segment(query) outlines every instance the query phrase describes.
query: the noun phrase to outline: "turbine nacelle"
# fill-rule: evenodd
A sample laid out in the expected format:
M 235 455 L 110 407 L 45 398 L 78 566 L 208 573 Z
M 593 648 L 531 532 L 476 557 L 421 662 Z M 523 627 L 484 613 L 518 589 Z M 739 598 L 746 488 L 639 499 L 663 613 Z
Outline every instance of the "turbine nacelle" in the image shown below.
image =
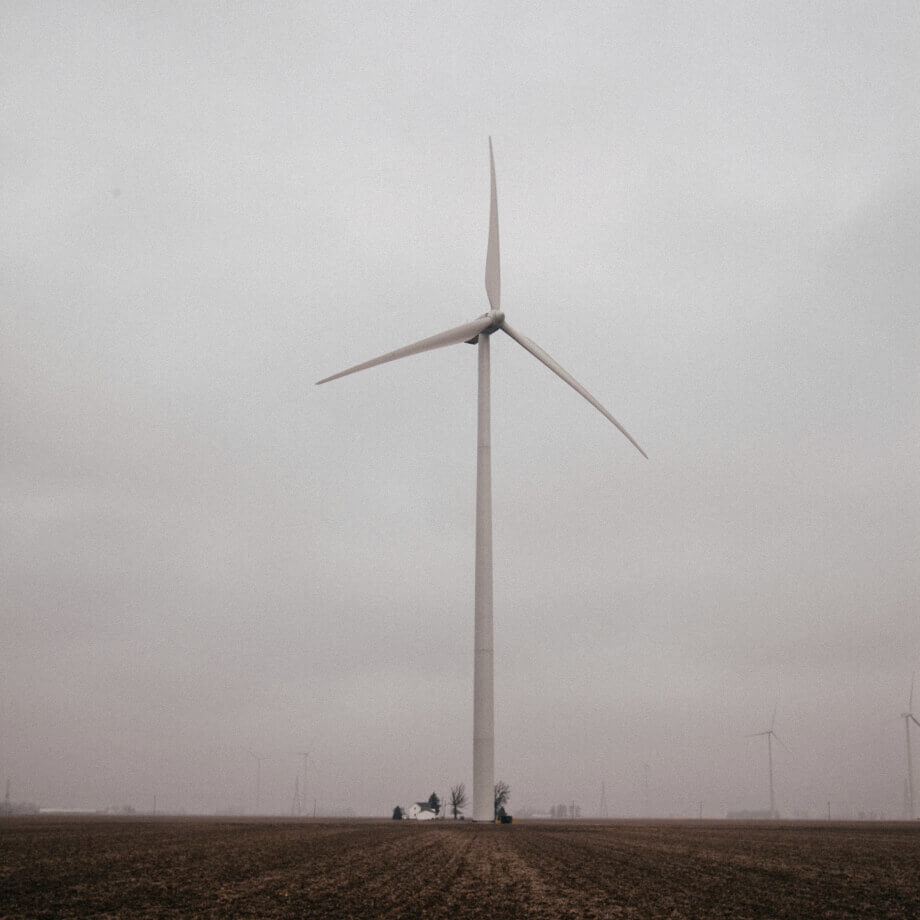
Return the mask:
M 473 337 L 465 341 L 466 344 L 474 345 L 478 343 L 480 335 L 490 336 L 502 327 L 504 320 L 504 313 L 499 310 L 493 310 L 479 317 L 480 320 L 490 320 L 490 325 Z
M 501 310 L 493 310 L 483 315 L 483 319 L 488 318 L 492 323 L 480 334 L 488 336 L 499 330 L 504 323 L 505 315 Z

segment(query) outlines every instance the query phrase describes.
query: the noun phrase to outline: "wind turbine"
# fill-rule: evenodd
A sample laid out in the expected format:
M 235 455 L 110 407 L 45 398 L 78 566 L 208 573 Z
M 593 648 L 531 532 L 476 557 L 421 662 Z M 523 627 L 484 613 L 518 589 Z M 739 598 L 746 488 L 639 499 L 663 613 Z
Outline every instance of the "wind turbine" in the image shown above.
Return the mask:
M 773 774 L 772 743 L 774 737 L 788 752 L 788 748 L 776 734 L 774 730 L 776 711 L 775 705 L 771 720 L 770 727 L 767 731 L 750 734 L 746 737 L 758 737 L 767 736 L 769 775 L 770 809 L 770 819 L 777 817 L 775 806 Z
M 913 782 L 912 759 L 910 731 L 910 722 L 912 721 L 920 727 L 920 722 L 913 713 L 912 704 L 913 706 L 914 675 L 912 674 L 909 703 L 907 712 L 901 714 L 905 721 L 907 756 L 907 769 L 908 791 L 909 813 L 912 821 L 916 818 L 914 803 Z
M 302 799 L 301 797 L 299 775 L 295 774 L 295 782 L 294 793 L 292 802 L 291 815 L 294 817 L 300 817 L 302 814 Z
M 320 380 L 320 384 L 394 360 L 461 343 L 478 344 L 478 411 L 475 574 L 473 781 L 473 821 L 493 822 L 494 750 L 492 517 L 491 508 L 490 372 L 490 336 L 501 330 L 562 379 L 600 412 L 646 457 L 645 452 L 625 429 L 582 385 L 536 344 L 508 324 L 500 307 L 500 277 L 499 234 L 494 156 L 489 138 L 491 188 L 489 229 L 485 273 L 485 287 L 491 310 L 470 322 L 387 353 Z

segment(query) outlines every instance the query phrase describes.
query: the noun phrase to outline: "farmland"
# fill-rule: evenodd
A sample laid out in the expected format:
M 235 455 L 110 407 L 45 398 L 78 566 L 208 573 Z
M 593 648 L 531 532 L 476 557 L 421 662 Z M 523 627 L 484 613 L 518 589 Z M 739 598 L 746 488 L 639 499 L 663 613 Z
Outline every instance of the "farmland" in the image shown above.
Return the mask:
M 312 821 L 257 819 L 39 817 L 0 819 L 0 917 L 207 917 L 407 918 L 411 917 L 580 918 L 795 918 L 920 918 L 920 826 L 903 824 L 672 822 L 526 822 L 510 826 L 475 826 L 465 822 Z

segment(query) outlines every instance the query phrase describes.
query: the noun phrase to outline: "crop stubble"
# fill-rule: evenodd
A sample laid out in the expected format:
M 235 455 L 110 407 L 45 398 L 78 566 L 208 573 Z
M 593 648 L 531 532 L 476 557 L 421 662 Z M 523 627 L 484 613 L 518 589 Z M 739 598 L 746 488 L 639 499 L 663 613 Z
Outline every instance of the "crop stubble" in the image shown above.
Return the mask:
M 682 918 L 920 918 L 920 827 L 903 824 L 743 824 L 723 822 L 649 823 L 525 823 L 508 826 L 475 826 L 467 823 L 343 822 L 222 819 L 65 819 L 48 817 L 0 819 L 0 917 L 79 918 L 91 917 L 322 918 Z

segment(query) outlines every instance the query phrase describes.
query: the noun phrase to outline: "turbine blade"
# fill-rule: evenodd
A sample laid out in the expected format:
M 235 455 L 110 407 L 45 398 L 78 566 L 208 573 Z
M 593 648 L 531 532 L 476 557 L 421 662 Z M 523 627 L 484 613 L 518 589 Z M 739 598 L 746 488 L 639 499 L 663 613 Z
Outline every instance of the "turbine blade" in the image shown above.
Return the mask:
M 912 714 L 913 708 L 912 702 L 913 700 L 914 684 L 915 672 L 912 672 L 908 711 Z
M 773 712 L 771 720 L 770 728 L 771 732 L 774 726 L 777 708 L 777 704 L 775 703 Z
M 744 737 L 752 738 L 750 737 L 758 737 L 763 736 L 769 734 L 769 732 L 760 732 L 758 733 L 754 733 L 748 734 Z
M 913 722 L 919 726 L 920 726 L 920 721 L 912 714 L 914 713 L 910 713 L 909 715 Z
M 648 458 L 646 453 L 620 423 L 581 385 L 549 355 L 527 337 L 516 331 L 503 321 L 500 328 L 525 349 L 540 361 L 581 395 L 614 425 L 647 460 Z
M 335 374 L 317 381 L 317 385 L 381 364 L 402 358 L 470 340 L 492 324 L 492 319 L 488 317 L 481 317 L 474 321 L 416 342 L 357 365 Z
M 775 740 L 777 740 L 782 747 L 790 753 L 792 752 L 787 745 L 783 742 L 775 732 L 771 732 Z
M 490 210 L 490 218 L 485 277 L 485 285 L 488 298 L 493 310 L 500 311 L 500 271 L 499 234 L 497 204 L 497 192 L 494 160 L 491 137 L 489 141 L 491 185 Z

